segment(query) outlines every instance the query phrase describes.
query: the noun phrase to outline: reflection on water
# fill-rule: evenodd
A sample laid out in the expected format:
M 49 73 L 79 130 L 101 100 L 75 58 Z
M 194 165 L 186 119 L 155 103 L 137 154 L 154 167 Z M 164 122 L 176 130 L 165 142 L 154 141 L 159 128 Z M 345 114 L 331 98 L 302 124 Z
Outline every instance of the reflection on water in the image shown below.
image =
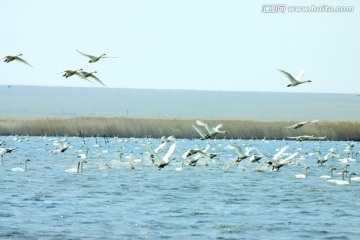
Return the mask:
M 278 239 L 329 238 L 355 239 L 360 237 L 360 215 L 359 211 L 360 183 L 355 181 L 347 185 L 337 185 L 320 178 L 321 175 L 329 175 L 331 165 L 340 170 L 334 171 L 334 178 L 341 179 L 339 172 L 346 164 L 340 161 L 348 161 L 349 165 L 348 170 L 360 173 L 359 156 L 355 155 L 360 149 L 357 143 L 350 149 L 345 142 L 313 141 L 300 143 L 292 141 L 211 140 L 207 141 L 178 139 L 175 153 L 179 154 L 190 148 L 201 148 L 210 143 L 209 153 L 218 154 L 213 160 L 201 158 L 195 166 L 184 165 L 181 171 L 176 171 L 181 165 L 182 160 L 178 157 L 161 171 L 153 166 L 148 155 L 140 145 L 146 143 L 155 149 L 160 143 L 160 139 L 130 139 L 110 138 L 108 145 L 101 139 L 87 138 L 84 148 L 82 138 L 67 138 L 72 146 L 63 153 L 50 153 L 56 138 L 29 137 L 25 138 L 0 137 L 7 142 L 6 147 L 19 147 L 10 154 L 5 154 L 3 163 L 0 167 L 1 185 L 0 238 L 21 239 L 80 239 L 99 238 L 142 239 L 146 238 L 159 239 L 163 238 L 180 239 Z M 231 163 L 236 154 L 233 150 L 225 148 L 230 142 L 244 148 L 251 145 L 271 156 L 279 149 L 287 145 L 288 149 L 283 153 L 284 157 L 298 151 L 297 157 L 278 171 L 272 171 L 262 159 L 259 163 L 252 163 L 247 158 L 236 165 Z M 332 147 L 337 149 L 340 157 L 328 160 L 321 168 L 316 162 L 316 157 L 305 154 L 317 149 L 326 154 Z M 77 166 L 78 160 L 77 156 L 87 148 L 89 149 L 83 173 L 68 173 L 64 170 Z M 27 155 L 30 159 L 27 172 L 14 172 L 10 170 L 15 167 L 23 167 L 23 160 Z M 310 166 L 306 179 L 296 179 L 295 174 L 304 173 L 304 164 Z M 129 158 L 133 162 L 134 170 L 129 167 Z

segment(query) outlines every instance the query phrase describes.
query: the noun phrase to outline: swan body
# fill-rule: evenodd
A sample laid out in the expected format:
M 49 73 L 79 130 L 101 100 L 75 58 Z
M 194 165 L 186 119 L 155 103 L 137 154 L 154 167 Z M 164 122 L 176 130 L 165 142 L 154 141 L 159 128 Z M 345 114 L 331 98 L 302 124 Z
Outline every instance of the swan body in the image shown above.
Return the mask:
M 312 135 L 300 135 L 302 136 L 291 137 L 287 137 L 287 138 L 296 140 L 297 141 L 301 142 L 307 140 L 322 140 L 326 138 L 326 136 L 322 137 L 315 137 Z
M 205 127 L 206 131 L 205 133 L 203 130 L 193 125 L 191 126 L 200 134 L 201 138 L 200 139 L 202 140 L 209 139 L 213 138 L 220 133 L 226 133 L 226 131 L 223 131 L 219 129 L 224 125 L 220 124 L 215 127 L 214 127 L 209 123 L 208 123 L 204 121 L 198 120 L 196 121 L 197 125 Z
M 327 180 L 328 182 L 337 184 L 338 185 L 344 185 L 351 184 L 351 179 L 353 175 L 357 175 L 353 172 L 352 172 L 349 174 L 348 181 L 346 181 L 344 175 L 346 171 L 347 173 L 347 170 L 343 169 L 341 175 L 342 173 L 342 180 L 338 179 L 331 179 Z
M 5 58 L 4 62 L 8 63 L 12 61 L 16 60 L 25 64 L 31 67 L 34 67 L 28 63 L 28 62 L 21 58 L 19 57 L 23 55 L 20 52 L 20 54 L 16 55 L 11 55 L 3 57 Z
M 27 171 L 27 162 L 28 162 L 31 160 L 27 158 L 24 160 L 24 168 L 18 167 L 12 168 L 11 171 L 16 172 L 23 172 Z
M 94 73 L 98 73 L 96 72 L 98 71 L 88 72 L 81 70 L 80 73 L 85 79 L 89 78 L 89 77 L 93 79 L 99 83 L 104 86 L 106 86 L 101 80 L 94 75 Z
M 305 173 L 303 174 L 299 174 L 293 175 L 296 177 L 294 178 L 303 179 L 307 177 L 307 171 L 310 167 L 309 166 L 305 166 Z
M 286 127 L 284 128 L 289 128 L 296 129 L 300 128 L 305 125 L 309 123 L 315 123 L 319 121 L 320 120 L 314 120 L 310 121 L 305 121 L 297 123 L 291 126 Z
M 251 148 L 246 152 L 248 153 L 244 153 L 241 148 L 241 147 L 234 144 L 230 144 L 225 148 L 231 149 L 236 151 L 237 155 L 237 157 L 235 161 L 238 162 L 239 162 L 249 157 L 250 157 L 249 153 L 252 149 Z
M 102 58 L 118 58 L 116 57 L 110 57 L 106 56 L 106 54 L 104 53 L 99 56 L 95 56 L 87 54 L 84 53 L 78 50 L 76 50 L 77 52 L 86 57 L 90 58 L 89 63 L 93 63 L 98 61 Z
M 330 152 L 324 156 L 321 153 L 321 151 L 313 151 L 315 152 L 310 152 L 309 154 L 310 156 L 315 154 L 317 157 L 317 163 L 320 163 L 320 166 L 324 166 L 322 165 L 330 159 L 330 158 L 334 158 L 339 156 L 339 155 L 333 152 Z
M 300 81 L 300 80 L 302 77 L 304 73 L 303 70 L 302 70 L 296 80 L 292 75 L 285 71 L 280 69 L 277 70 L 279 71 L 285 75 L 288 79 L 290 82 L 290 84 L 286 86 L 289 87 L 294 87 L 304 83 L 311 82 L 313 81 L 309 80 L 305 81 Z
M 333 171 L 337 170 L 337 168 L 336 167 L 332 167 L 330 170 L 330 175 L 323 175 L 319 177 L 323 179 L 328 179 L 333 178 Z

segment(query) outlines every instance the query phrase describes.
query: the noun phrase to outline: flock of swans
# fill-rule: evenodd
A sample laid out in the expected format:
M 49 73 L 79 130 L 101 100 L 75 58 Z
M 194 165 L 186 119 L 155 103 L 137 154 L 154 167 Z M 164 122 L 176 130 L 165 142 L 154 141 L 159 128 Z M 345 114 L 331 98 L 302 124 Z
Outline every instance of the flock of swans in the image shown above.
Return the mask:
M 273 152 L 265 151 L 251 142 L 254 140 L 227 140 L 220 137 L 227 131 L 220 131 L 222 124 L 213 127 L 210 123 L 200 120 L 196 121 L 198 126 L 192 125 L 199 134 L 199 138 L 194 147 L 186 148 L 184 143 L 191 143 L 191 140 L 178 139 L 174 136 L 162 137 L 161 139 L 151 138 L 138 139 L 134 138 L 124 139 L 114 137 L 110 139 L 104 136 L 104 144 L 99 143 L 100 137 L 75 137 L 71 140 L 67 138 L 60 139 L 43 136 L 42 141 L 45 147 L 34 150 L 43 151 L 52 156 L 57 156 L 61 154 L 71 154 L 78 164 L 62 171 L 69 173 L 81 173 L 87 170 L 89 163 L 101 170 L 123 168 L 136 169 L 151 166 L 160 170 L 165 168 L 177 171 L 204 166 L 217 167 L 226 171 L 233 169 L 238 169 L 242 171 L 267 172 L 278 172 L 291 166 L 296 167 L 299 171 L 304 170 L 304 174 L 294 174 L 295 179 L 307 179 L 309 174 L 315 169 L 331 173 L 327 175 L 315 176 L 311 173 L 311 177 L 315 177 L 334 184 L 340 185 L 349 184 L 355 181 L 360 181 L 360 177 L 356 177 L 355 169 L 357 169 L 359 151 L 355 150 L 357 145 L 353 142 L 346 142 L 341 150 L 337 146 L 333 146 L 324 154 L 322 149 L 309 149 L 305 150 L 303 146 L 299 147 L 290 147 L 290 143 L 302 145 L 302 142 L 279 140 L 282 144 Z M 6 167 L 9 155 L 15 152 L 21 152 L 21 146 L 9 147 L 17 142 L 28 141 L 25 137 L 21 138 L 17 137 L 12 139 L 8 138 L 0 142 L 0 155 L 2 167 Z M 10 169 L 15 172 L 27 172 L 31 155 L 28 151 L 23 162 L 24 166 Z M 264 139 L 263 144 L 272 142 Z M 322 140 L 316 140 L 315 143 L 321 144 Z M 99 162 L 94 163 L 95 159 L 103 159 Z M 91 144 L 92 138 L 96 140 L 95 144 Z M 109 156 L 111 151 L 115 156 Z
M 64 73 L 63 76 L 67 78 L 72 76 L 75 75 L 82 79 L 86 80 L 90 82 L 92 82 L 87 78 L 91 78 L 97 82 L 104 86 L 106 86 L 101 80 L 93 74 L 98 72 L 97 71 L 87 72 L 80 68 L 81 69 L 73 70 L 66 70 L 59 73 Z M 280 69 L 278 69 L 279 72 L 285 75 L 290 82 L 291 83 L 286 86 L 289 87 L 294 87 L 304 83 L 312 82 L 311 80 L 301 81 L 301 79 L 305 73 L 303 69 L 302 68 L 299 74 L 295 79 L 290 73 Z M 104 58 L 118 58 L 116 57 L 110 57 L 108 56 L 104 53 L 98 56 L 96 56 L 84 53 L 78 50 L 75 50 L 80 54 L 88 58 L 89 58 L 89 63 L 93 63 L 97 62 L 101 59 Z M 4 57 L 4 62 L 8 63 L 15 60 L 23 63 L 29 65 L 27 66 L 34 67 L 26 61 L 19 57 L 23 55 L 21 53 L 17 55 L 9 55 Z
M 106 86 L 99 78 L 94 75 L 97 71 L 88 72 L 83 70 L 82 68 L 75 70 L 66 70 L 58 73 L 63 73 L 63 77 L 67 78 L 73 76 L 77 76 L 82 79 L 91 82 L 89 79 L 90 78 L 94 80 L 98 83 L 104 86 Z M 86 54 L 78 50 L 75 50 L 79 53 L 83 56 L 84 56 L 90 59 L 88 63 L 94 63 L 99 61 L 100 59 L 105 58 L 118 58 L 116 57 L 110 57 L 105 55 L 107 54 L 104 53 L 98 56 L 94 56 L 89 54 Z M 22 58 L 21 59 L 22 53 L 15 55 L 8 55 L 3 58 L 4 60 L 5 58 L 4 62 L 8 63 L 16 60 L 27 65 L 31 67 L 34 67 L 26 61 Z

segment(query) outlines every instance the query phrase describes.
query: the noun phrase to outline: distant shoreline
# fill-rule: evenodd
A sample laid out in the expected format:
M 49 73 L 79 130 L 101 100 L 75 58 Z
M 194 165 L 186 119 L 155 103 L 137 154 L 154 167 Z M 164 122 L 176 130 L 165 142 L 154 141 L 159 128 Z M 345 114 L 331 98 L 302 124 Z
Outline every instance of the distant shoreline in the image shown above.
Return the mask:
M 131 137 L 151 137 L 158 138 L 165 136 L 173 135 L 177 138 L 184 138 L 189 139 L 200 138 L 199 134 L 191 126 L 196 125 L 195 119 L 134 118 L 116 117 L 76 117 L 72 118 L 42 118 L 32 119 L 0 118 L 0 135 L 5 136 L 13 135 L 46 136 L 93 136 L 122 137 L 126 138 Z M 221 123 L 224 125 L 222 129 L 228 132 L 225 134 L 219 134 L 217 138 L 236 139 L 283 139 L 290 136 L 311 135 L 318 137 L 322 137 L 326 136 L 326 140 L 349 141 L 347 140 L 360 141 L 360 122 L 356 121 L 320 121 L 315 124 L 308 124 L 298 129 L 289 129 L 284 127 L 293 125 L 295 121 L 270 121 L 248 120 L 209 120 L 214 126 Z

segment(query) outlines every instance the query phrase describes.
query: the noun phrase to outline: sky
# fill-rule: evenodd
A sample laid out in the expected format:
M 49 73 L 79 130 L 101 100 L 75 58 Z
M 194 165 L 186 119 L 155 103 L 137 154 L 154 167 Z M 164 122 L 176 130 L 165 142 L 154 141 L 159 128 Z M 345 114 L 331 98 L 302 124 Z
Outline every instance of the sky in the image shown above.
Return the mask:
M 0 11 L 0 32 L 1 40 L 0 57 L 22 53 L 22 58 L 35 67 L 32 68 L 20 62 L 0 63 L 0 85 L 64 86 L 75 87 L 103 87 L 98 84 L 86 81 L 76 76 L 64 78 L 60 72 L 82 68 L 86 71 L 97 71 L 96 76 L 110 88 L 211 90 L 232 91 L 292 92 L 338 93 L 360 93 L 360 2 L 339 0 L 284 1 L 224 0 L 136 0 L 13 0 L 3 2 Z M 290 12 L 288 6 L 353 6 L 354 12 Z M 286 88 L 289 80 L 276 69 L 283 69 L 296 77 L 302 68 L 305 72 L 303 79 L 313 81 L 293 88 Z M 106 58 L 94 63 L 88 63 L 88 59 L 78 53 L 76 49 L 91 55 L 99 55 L 103 53 L 118 58 Z M 286 3 L 285 12 L 269 13 L 271 3 L 277 4 Z

